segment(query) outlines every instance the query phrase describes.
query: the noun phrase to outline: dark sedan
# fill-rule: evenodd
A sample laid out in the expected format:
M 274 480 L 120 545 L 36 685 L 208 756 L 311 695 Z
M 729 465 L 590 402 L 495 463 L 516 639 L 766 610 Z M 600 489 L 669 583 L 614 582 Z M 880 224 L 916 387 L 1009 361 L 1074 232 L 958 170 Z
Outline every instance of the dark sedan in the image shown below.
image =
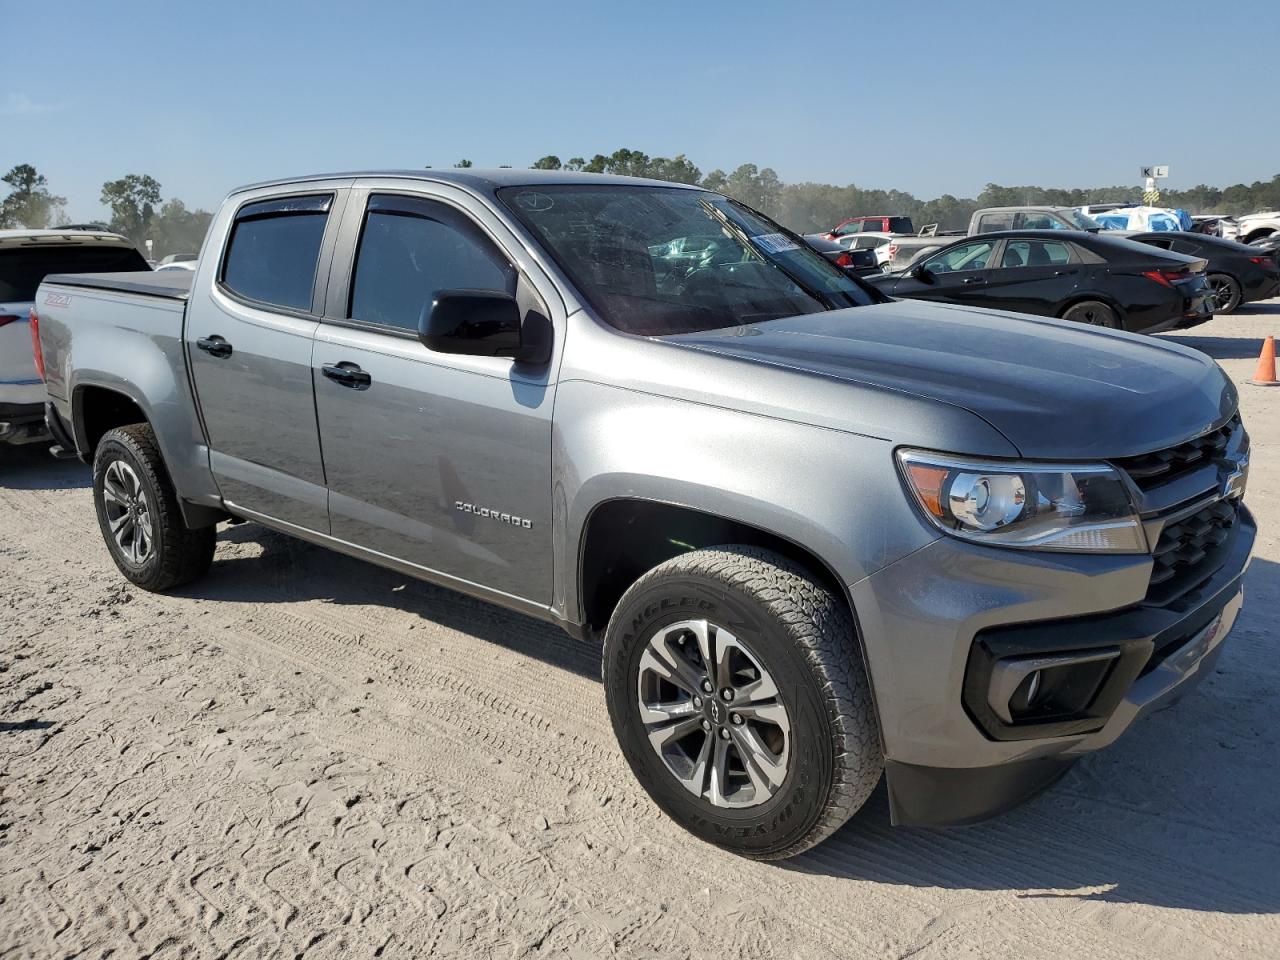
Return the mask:
M 1230 240 L 1188 232 L 1125 232 L 1122 236 L 1151 246 L 1207 260 L 1206 275 L 1215 297 L 1214 313 L 1230 314 L 1243 303 L 1266 299 L 1280 294 L 1280 252 L 1271 252 Z
M 863 279 L 891 296 L 935 300 L 1062 318 L 1130 332 L 1149 333 L 1202 322 L 1211 316 L 1212 294 L 1205 275 L 1206 260 L 1148 246 L 1118 236 L 1061 230 L 1004 231 L 963 238 L 933 253 L 903 273 L 869 276 Z
M 836 241 L 832 241 L 823 235 L 807 235 L 803 237 L 807 244 L 833 263 L 844 270 L 846 274 L 857 277 L 862 277 L 880 271 L 874 249 L 852 250 Z

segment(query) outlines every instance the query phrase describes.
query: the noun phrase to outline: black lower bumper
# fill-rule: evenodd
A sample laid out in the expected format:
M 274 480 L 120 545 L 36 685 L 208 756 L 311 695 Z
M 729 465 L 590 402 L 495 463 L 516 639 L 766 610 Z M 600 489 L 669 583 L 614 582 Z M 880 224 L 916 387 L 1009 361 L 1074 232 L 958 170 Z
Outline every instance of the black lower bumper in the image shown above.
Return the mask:
M 1231 543 L 1228 556 L 1211 576 L 1168 606 L 1137 605 L 1106 614 L 993 628 L 977 634 L 962 695 L 968 715 L 989 740 L 1023 740 L 1035 757 L 984 767 L 928 767 L 886 760 L 892 822 L 900 825 L 939 826 L 972 823 L 1001 813 L 1038 794 L 1057 780 L 1082 753 L 1108 744 L 1135 718 L 1177 698 L 1209 670 L 1220 652 L 1222 638 L 1216 625 L 1222 621 L 1224 635 L 1239 606 L 1244 575 L 1257 531 L 1250 511 L 1241 506 L 1239 531 Z M 985 703 L 990 663 L 1003 658 L 1085 651 L 1100 647 L 1111 647 L 1120 652 L 1080 716 L 1010 728 Z

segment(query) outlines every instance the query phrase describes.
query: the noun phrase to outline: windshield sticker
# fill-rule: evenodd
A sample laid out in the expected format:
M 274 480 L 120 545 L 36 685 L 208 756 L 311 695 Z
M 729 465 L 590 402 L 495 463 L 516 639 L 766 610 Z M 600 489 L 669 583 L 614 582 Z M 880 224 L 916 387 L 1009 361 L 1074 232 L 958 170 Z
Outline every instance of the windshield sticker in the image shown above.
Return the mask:
M 788 238 L 784 233 L 773 233 L 752 237 L 752 241 L 766 252 L 771 253 L 779 253 L 799 249 L 799 245 Z

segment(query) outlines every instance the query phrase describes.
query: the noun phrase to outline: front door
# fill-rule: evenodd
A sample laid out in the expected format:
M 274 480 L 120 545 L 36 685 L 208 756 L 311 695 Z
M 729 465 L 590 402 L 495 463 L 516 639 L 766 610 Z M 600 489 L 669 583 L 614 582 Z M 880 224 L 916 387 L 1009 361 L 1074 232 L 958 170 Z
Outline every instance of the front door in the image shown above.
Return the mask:
M 527 365 L 505 358 L 452 355 L 431 351 L 417 339 L 418 320 L 440 289 L 489 289 L 513 294 L 529 312 L 547 309 L 489 232 L 458 207 L 429 196 L 373 192 L 366 199 L 354 193 L 344 230 L 355 249 L 343 304 L 319 327 L 314 356 L 316 398 L 333 536 L 456 581 L 480 585 L 540 606 L 550 605 L 552 530 L 551 461 L 552 364 Z
M 893 295 L 915 299 L 937 300 L 946 302 L 982 305 L 982 294 L 987 278 L 987 271 L 996 240 L 976 240 L 949 247 L 927 258 L 921 265 L 928 272 L 925 279 L 916 278 L 914 269 L 901 277 L 894 285 Z
M 217 263 L 202 267 L 190 303 L 186 332 L 192 375 L 208 439 L 210 466 L 223 498 L 233 507 L 315 531 L 328 532 L 327 498 L 314 409 L 311 355 L 327 278 L 326 235 L 335 229 L 342 189 L 247 202 L 237 210 L 227 230 L 228 242 Z

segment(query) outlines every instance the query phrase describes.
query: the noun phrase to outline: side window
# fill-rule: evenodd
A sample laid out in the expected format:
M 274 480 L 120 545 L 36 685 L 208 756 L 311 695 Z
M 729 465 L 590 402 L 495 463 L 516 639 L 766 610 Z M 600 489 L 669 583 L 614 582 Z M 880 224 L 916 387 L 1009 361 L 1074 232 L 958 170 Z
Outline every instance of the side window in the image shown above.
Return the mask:
M 947 273 L 978 270 L 986 268 L 994 243 L 987 241 L 979 241 L 954 247 L 928 260 L 925 265 L 933 273 Z
M 369 200 L 357 253 L 348 314 L 352 319 L 417 331 L 421 312 L 441 289 L 482 289 L 515 293 L 517 274 L 507 258 L 472 221 L 444 203 L 392 195 L 372 195 Z
M 1069 263 L 1071 259 L 1070 250 L 1066 244 L 1050 241 L 1011 240 L 1007 242 L 1001 261 L 1002 268 L 1010 268 L 1060 265 Z
M 243 297 L 269 305 L 308 311 L 312 308 L 313 291 L 319 254 L 332 199 L 331 195 L 290 197 L 247 204 L 236 213 L 221 270 L 221 283 L 229 290 Z
M 1148 245 L 1167 250 L 1173 250 L 1173 240 L 1169 239 L 1164 239 L 1144 238 L 1142 242 Z
M 986 233 L 1014 228 L 1014 216 L 1008 212 L 999 213 L 985 214 L 979 218 L 977 233 Z

